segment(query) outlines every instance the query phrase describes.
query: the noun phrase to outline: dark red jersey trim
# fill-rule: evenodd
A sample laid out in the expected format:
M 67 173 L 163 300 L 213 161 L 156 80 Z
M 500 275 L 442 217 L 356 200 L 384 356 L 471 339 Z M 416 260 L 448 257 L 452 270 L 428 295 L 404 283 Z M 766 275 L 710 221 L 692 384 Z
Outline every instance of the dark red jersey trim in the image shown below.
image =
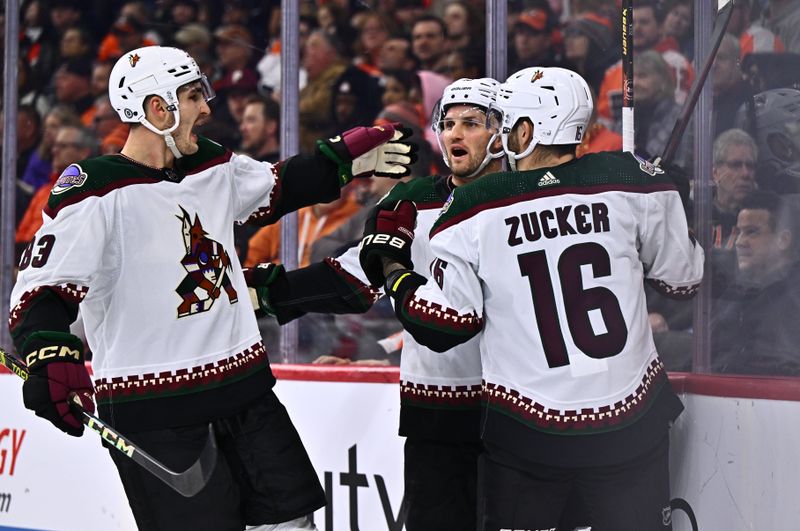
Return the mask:
M 200 366 L 168 371 L 123 377 L 103 378 L 95 380 L 95 396 L 98 404 L 156 398 L 198 392 L 235 381 L 267 366 L 266 350 L 263 344 L 259 342 L 250 347 L 223 359 Z
M 444 205 L 444 201 L 436 201 L 438 202 L 433 202 L 415 203 L 417 210 L 426 210 L 441 209 Z
M 471 386 L 463 385 L 457 386 L 424 384 L 407 381 L 400 381 L 401 402 L 411 405 L 434 407 L 441 406 L 478 406 L 480 402 L 482 385 L 479 383 Z

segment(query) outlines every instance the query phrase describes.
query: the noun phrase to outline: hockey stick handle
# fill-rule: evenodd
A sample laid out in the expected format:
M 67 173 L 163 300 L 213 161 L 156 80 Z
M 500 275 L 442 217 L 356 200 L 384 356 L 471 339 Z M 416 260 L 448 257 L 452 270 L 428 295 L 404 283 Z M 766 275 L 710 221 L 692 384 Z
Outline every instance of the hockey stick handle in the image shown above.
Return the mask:
M 633 81 L 634 77 L 633 46 L 633 0 L 624 0 L 622 10 L 622 65 L 623 69 L 622 76 L 623 81 L 622 92 L 622 131 L 623 151 L 634 153 L 635 145 L 634 106 L 634 94 Z
M 78 413 L 83 423 L 102 438 L 106 443 L 150 472 L 169 486 L 184 496 L 189 497 L 194 495 L 204 486 L 208 478 L 197 478 L 196 464 L 181 473 L 172 471 L 160 462 L 139 448 L 131 441 L 109 426 L 97 417 L 84 409 L 76 398 L 71 405 L 74 411 Z M 20 361 L 0 348 L 0 364 L 24 380 L 28 379 L 29 373 L 27 367 Z M 212 444 L 215 458 L 216 456 L 216 445 Z M 210 439 L 213 444 L 213 431 L 211 432 Z M 199 479 L 203 479 L 202 484 L 197 484 Z M 204 469 L 201 475 L 206 475 Z M 208 430 L 212 430 L 211 425 Z
M 732 16 L 733 10 L 732 6 L 736 0 L 731 0 L 720 12 L 722 19 L 721 24 L 714 30 L 718 33 L 712 36 L 712 47 L 707 56 L 701 70 L 695 79 L 680 115 L 670 135 L 669 139 L 661 156 L 653 162 L 657 165 L 670 162 L 673 158 L 687 126 L 713 63 Z

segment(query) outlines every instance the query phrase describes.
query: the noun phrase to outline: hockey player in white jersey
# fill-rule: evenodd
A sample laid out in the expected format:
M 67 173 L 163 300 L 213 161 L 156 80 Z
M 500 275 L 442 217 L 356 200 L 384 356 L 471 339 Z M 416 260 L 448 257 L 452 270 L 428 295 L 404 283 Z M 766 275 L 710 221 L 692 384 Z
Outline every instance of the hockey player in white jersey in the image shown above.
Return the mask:
M 407 252 L 409 219 L 402 206 L 379 213 L 377 227 L 365 233 L 360 258 L 367 271 L 384 261 L 385 289 L 395 300 L 397 317 L 416 340 L 440 352 L 479 337 L 483 374 L 482 435 L 486 449 L 480 464 L 479 529 L 554 529 L 570 492 L 583 498 L 593 529 L 608 531 L 660 531 L 671 528 L 668 463 L 668 429 L 683 407 L 671 388 L 651 336 L 643 288 L 644 279 L 672 297 L 692 297 L 702 279 L 703 253 L 689 232 L 680 197 L 666 173 L 628 153 L 602 153 L 575 158 L 575 147 L 582 140 L 593 104 L 585 81 L 572 71 L 556 68 L 527 68 L 502 83 L 487 125 L 500 135 L 514 172 L 492 174 L 455 190 L 433 228 L 430 242 L 442 273 L 429 281 L 403 266 L 408 257 L 392 262 L 403 251 L 385 252 L 374 241 L 394 241 Z
M 400 359 L 401 403 L 399 434 L 405 437 L 403 514 L 407 531 L 472 531 L 476 528 L 477 464 L 481 449 L 479 396 L 481 387 L 480 355 L 477 337 L 442 354 L 434 354 L 405 333 Z M 413 201 L 419 210 L 413 243 L 414 267 L 418 273 L 428 276 L 433 257 L 428 242 L 428 233 L 452 189 L 474 181 L 484 174 L 499 171 L 503 150 L 498 136 L 485 129 L 486 112 L 495 99 L 498 82 L 490 78 L 457 80 L 446 87 L 432 122 L 445 161 L 452 175 L 419 177 L 396 185 L 379 203 L 392 205 L 402 200 Z M 359 247 L 354 246 L 340 256 L 297 270 L 285 272 L 281 266 L 266 264 L 246 271 L 247 282 L 256 288 L 258 305 L 283 324 L 308 312 L 355 313 L 366 311 L 382 293 L 373 287 L 359 264 Z
M 198 457 L 212 422 L 220 454 L 208 484 L 195 497 L 183 498 L 118 451 L 111 451 L 139 529 L 236 530 L 251 525 L 279 526 L 280 530 L 314 529 L 307 516 L 325 503 L 324 493 L 297 433 L 272 389 L 274 382 L 248 295 L 248 289 L 234 249 L 234 221 L 267 224 L 300 207 L 338 198 L 340 187 L 355 176 L 383 175 L 397 178 L 408 174 L 414 147 L 402 139 L 404 132 L 392 126 L 354 129 L 319 143 L 315 155 L 298 155 L 273 165 L 239 155 L 191 131 L 209 118 L 208 100 L 214 95 L 194 60 L 180 49 L 154 46 L 129 51 L 112 68 L 109 87 L 111 102 L 122 120 L 133 125 L 121 154 L 78 161 L 68 167 L 54 185 L 44 215 L 44 223 L 22 257 L 19 275 L 11 297 L 10 327 L 18 355 L 27 362 L 30 376 L 23 386 L 24 405 L 69 434 L 81 436 L 84 427 L 67 403 L 74 394 L 92 411 L 94 394 L 101 418 L 167 467 L 183 471 Z M 80 308 L 92 357 L 93 383 L 83 361 L 84 344 L 68 331 Z M 67 358 L 50 352 L 72 353 Z

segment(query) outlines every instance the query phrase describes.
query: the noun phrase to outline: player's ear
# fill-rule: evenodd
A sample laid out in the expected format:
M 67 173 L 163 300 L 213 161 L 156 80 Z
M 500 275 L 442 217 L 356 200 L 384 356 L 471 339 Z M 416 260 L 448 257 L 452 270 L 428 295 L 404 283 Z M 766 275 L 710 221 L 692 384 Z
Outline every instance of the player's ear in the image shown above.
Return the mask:
M 520 147 L 519 152 L 524 151 L 528 146 L 532 140 L 533 132 L 533 123 L 528 119 L 526 118 L 519 121 L 515 128 L 515 133 L 517 136 L 518 144 Z
M 155 125 L 162 123 L 171 115 L 171 112 L 167 111 L 167 106 L 165 101 L 160 96 L 154 95 L 146 98 L 144 105 L 146 115 L 149 121 Z

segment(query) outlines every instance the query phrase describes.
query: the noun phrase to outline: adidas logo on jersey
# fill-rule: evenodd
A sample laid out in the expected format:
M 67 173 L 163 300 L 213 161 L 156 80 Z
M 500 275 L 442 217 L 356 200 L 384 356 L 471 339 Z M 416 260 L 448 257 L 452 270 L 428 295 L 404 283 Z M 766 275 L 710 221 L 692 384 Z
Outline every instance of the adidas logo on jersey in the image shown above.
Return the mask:
M 560 180 L 555 177 L 549 170 L 544 175 L 538 182 L 538 186 L 541 187 L 553 185 L 560 184 Z

